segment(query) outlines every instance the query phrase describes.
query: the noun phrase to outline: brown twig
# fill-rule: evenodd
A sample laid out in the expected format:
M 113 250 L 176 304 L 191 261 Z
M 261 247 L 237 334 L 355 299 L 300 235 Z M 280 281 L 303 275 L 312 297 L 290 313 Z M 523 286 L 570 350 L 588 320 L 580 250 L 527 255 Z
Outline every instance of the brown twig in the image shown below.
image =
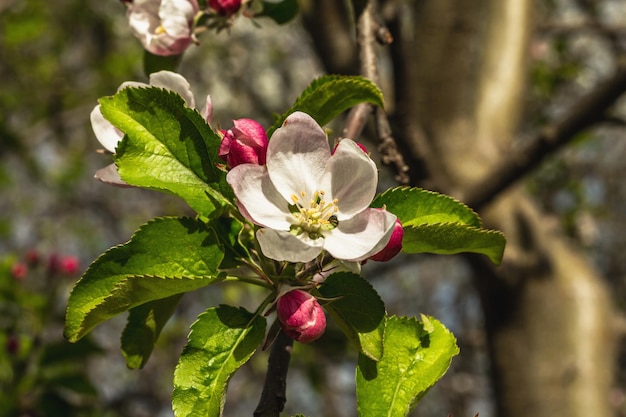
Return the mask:
M 569 142 L 578 134 L 604 119 L 607 111 L 626 90 L 626 65 L 621 65 L 612 77 L 601 83 L 589 93 L 581 98 L 558 120 L 542 129 L 526 146 L 511 150 L 489 174 L 485 176 L 486 180 L 465 191 L 459 198 L 475 210 L 489 202 L 502 191 L 523 177 L 548 156 Z
M 268 368 L 261 397 L 259 402 L 253 414 L 254 417 L 279 417 L 280 412 L 283 410 L 286 400 L 286 380 L 291 354 L 293 344 L 293 340 L 280 331 L 273 343 L 268 361 Z
M 357 40 L 359 47 L 360 73 L 377 85 L 380 85 L 377 66 L 376 43 L 389 44 L 394 40 L 390 32 L 376 17 L 374 1 L 370 0 L 358 18 L 357 25 Z M 380 143 L 378 148 L 383 164 L 392 166 L 396 172 L 396 180 L 401 184 L 409 184 L 409 168 L 398 149 L 386 114 L 383 109 L 377 108 L 375 112 L 375 119 Z M 343 133 L 344 137 L 357 138 L 362 131 L 367 121 L 374 110 L 374 106 L 367 104 L 361 104 L 354 107 L 348 116 Z

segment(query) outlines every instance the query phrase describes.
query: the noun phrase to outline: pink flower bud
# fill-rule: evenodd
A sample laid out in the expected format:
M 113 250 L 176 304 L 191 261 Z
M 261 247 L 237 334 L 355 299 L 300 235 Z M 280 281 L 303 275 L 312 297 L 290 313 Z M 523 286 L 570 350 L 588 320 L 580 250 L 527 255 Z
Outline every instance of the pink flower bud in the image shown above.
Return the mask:
M 397 255 L 401 251 L 402 247 L 402 241 L 404 234 L 403 228 L 401 222 L 396 218 L 394 229 L 392 233 L 389 241 L 384 249 L 369 258 L 374 261 L 378 261 L 383 262 L 388 261 Z
M 324 333 L 326 325 L 326 318 L 323 309 L 314 296 L 302 290 L 292 290 L 281 296 L 277 302 L 277 315 L 282 327 L 283 331 L 291 338 L 302 343 L 307 343 L 316 340 Z
M 264 165 L 266 161 L 266 156 L 268 144 L 268 139 L 264 129 L 258 122 L 250 119 L 239 119 L 233 121 L 234 127 L 227 131 L 221 131 L 224 135 L 219 150 L 219 157 L 224 160 L 230 169 L 241 164 L 250 163 L 260 165 Z
M 232 15 L 238 11 L 242 4 L 242 0 L 209 0 L 208 2 L 210 7 L 216 11 L 219 15 L 227 17 Z
M 28 271 L 28 269 L 27 265 L 21 262 L 17 262 L 12 265 L 11 270 L 11 274 L 15 279 L 20 280 L 24 279 L 25 278 Z
M 61 272 L 66 275 L 73 275 L 77 273 L 79 268 L 79 262 L 77 257 L 73 256 L 65 256 L 59 260 L 59 268 Z

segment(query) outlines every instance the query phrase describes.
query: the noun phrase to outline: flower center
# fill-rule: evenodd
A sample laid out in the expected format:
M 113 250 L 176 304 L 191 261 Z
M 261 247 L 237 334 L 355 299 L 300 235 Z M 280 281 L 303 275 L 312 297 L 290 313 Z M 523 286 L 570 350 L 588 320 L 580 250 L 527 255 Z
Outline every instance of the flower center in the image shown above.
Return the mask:
M 338 211 L 338 200 L 336 199 L 330 202 L 324 201 L 324 191 L 320 190 L 315 192 L 310 200 L 307 203 L 306 194 L 303 190 L 300 195 L 292 194 L 291 197 L 293 204 L 289 205 L 289 209 L 292 214 L 294 221 L 290 228 L 290 232 L 296 236 L 306 232 L 310 238 L 314 240 L 324 236 L 322 232 L 332 230 L 337 226 L 338 222 L 336 215 Z

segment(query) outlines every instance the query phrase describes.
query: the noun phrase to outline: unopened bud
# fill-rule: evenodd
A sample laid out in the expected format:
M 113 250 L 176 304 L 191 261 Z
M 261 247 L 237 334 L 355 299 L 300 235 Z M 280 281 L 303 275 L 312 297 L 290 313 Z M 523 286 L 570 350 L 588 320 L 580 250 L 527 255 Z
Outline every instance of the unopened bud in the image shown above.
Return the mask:
M 401 251 L 402 247 L 402 240 L 404 235 L 404 231 L 401 222 L 396 218 L 394 229 L 392 233 L 389 241 L 384 249 L 369 258 L 374 261 L 378 261 L 383 262 L 388 261 L 397 255 Z
M 238 11 L 242 4 L 242 0 L 209 0 L 208 2 L 210 7 L 216 11 L 219 15 L 227 17 L 232 15 Z
M 232 168 L 238 165 L 248 163 L 264 165 L 266 161 L 266 156 L 268 144 L 268 138 L 262 125 L 255 121 L 250 119 L 239 119 L 233 121 L 234 127 L 227 131 L 221 131 L 224 135 L 219 150 L 219 157 L 226 162 L 228 167 Z
M 307 292 L 300 290 L 292 290 L 281 296 L 277 302 L 277 315 L 282 327 L 283 331 L 291 338 L 302 343 L 307 343 L 316 340 L 324 333 L 326 325 L 326 318 L 323 309 L 315 297 Z

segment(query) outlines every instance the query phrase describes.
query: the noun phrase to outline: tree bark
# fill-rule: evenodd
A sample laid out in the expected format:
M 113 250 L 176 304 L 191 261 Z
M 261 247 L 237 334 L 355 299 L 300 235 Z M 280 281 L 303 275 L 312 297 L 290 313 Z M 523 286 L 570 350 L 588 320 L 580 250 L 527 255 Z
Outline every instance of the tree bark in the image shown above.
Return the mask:
M 481 214 L 487 226 L 504 231 L 508 242 L 502 267 L 495 268 L 480 259 L 472 258 L 476 282 L 482 301 L 494 380 L 498 415 L 507 417 L 602 416 L 613 415 L 608 399 L 613 377 L 615 341 L 612 336 L 613 313 L 610 298 L 601 277 L 593 270 L 580 251 L 571 246 L 554 222 L 550 223 L 521 190 L 503 192 Z M 399 99 L 400 128 L 417 123 L 417 130 L 423 132 L 448 181 L 441 189 L 454 195 L 463 195 L 464 190 L 478 187 L 511 147 L 522 112 L 522 102 L 526 73 L 525 59 L 531 27 L 532 2 L 513 0 L 488 0 L 479 2 L 460 0 L 415 2 L 412 11 L 413 33 L 396 46 L 394 65 L 406 66 L 396 82 Z M 406 32 L 407 23 L 399 20 L 394 38 Z M 410 131 L 396 136 L 412 140 Z M 408 20 L 406 9 L 398 18 Z
M 615 366 L 613 329 L 614 313 L 610 297 L 602 279 L 579 250 L 570 244 L 556 223 L 538 209 L 519 187 L 501 191 L 481 213 L 487 227 L 504 231 L 508 242 L 503 264 L 496 268 L 477 257 L 469 257 L 483 307 L 496 396 L 497 415 L 502 417 L 609 416 L 613 414 L 608 401 Z M 386 15 L 393 16 L 389 23 L 394 39 L 390 52 L 394 78 L 393 105 L 394 135 L 411 166 L 413 185 L 423 185 L 460 197 L 470 190 L 477 190 L 511 148 L 523 111 L 523 97 L 527 75 L 525 62 L 532 26 L 532 2 L 516 0 L 423 0 L 414 2 L 396 1 L 381 2 Z M 308 22 L 323 21 L 325 16 L 314 8 L 309 10 Z M 338 66 L 333 56 L 327 55 L 322 58 L 330 68 Z

